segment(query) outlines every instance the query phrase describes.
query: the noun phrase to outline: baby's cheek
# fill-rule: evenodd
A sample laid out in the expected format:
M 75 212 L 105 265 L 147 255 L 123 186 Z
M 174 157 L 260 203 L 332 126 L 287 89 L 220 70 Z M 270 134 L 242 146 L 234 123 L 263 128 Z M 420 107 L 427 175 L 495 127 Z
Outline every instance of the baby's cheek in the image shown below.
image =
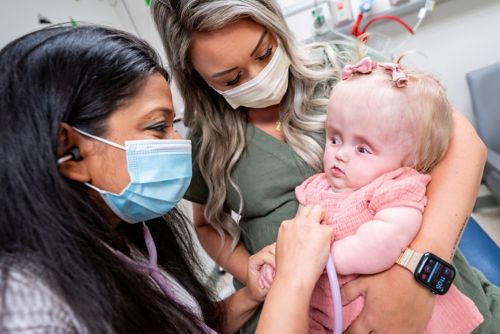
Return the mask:
M 325 148 L 323 159 L 324 168 L 331 165 L 331 162 L 333 158 L 335 153 L 333 149 L 327 144 Z

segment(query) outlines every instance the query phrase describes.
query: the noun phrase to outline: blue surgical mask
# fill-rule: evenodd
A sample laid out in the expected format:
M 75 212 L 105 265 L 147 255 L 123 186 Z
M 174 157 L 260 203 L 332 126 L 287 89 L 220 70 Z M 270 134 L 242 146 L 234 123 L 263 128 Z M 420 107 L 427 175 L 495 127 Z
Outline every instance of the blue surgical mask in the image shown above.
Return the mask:
M 120 145 L 102 138 L 89 134 L 81 130 L 74 128 L 74 130 L 84 135 L 122 150 L 126 151 L 127 167 L 131 181 L 118 195 L 98 188 L 88 183 L 86 185 L 100 193 L 105 202 L 117 216 L 129 223 L 135 223 L 162 216 L 171 210 L 182 198 L 190 184 L 192 173 L 191 150 L 191 140 L 137 140 L 125 141 L 125 146 Z

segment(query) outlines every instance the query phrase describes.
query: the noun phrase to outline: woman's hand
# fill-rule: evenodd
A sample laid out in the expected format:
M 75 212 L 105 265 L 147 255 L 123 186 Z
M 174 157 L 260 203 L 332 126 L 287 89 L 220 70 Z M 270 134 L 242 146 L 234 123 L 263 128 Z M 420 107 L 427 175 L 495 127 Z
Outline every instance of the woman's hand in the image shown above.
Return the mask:
M 325 267 L 333 237 L 333 229 L 326 225 L 320 225 L 327 220 L 326 212 L 318 205 L 312 205 L 301 208 L 293 220 L 284 221 L 279 230 L 277 242 L 276 259 L 276 269 L 275 280 L 282 277 L 295 281 L 298 279 L 305 283 L 312 284 L 313 287 Z
M 247 290 L 250 298 L 256 301 L 261 302 L 264 300 L 269 290 L 270 284 L 264 287 L 259 281 L 261 274 L 262 269 L 266 267 L 275 267 L 275 255 L 276 243 L 267 246 L 255 254 L 249 257 L 247 275 Z
M 315 284 L 325 267 L 329 252 L 331 242 L 333 238 L 333 228 L 319 223 L 326 221 L 326 214 L 320 206 L 306 206 L 301 209 L 293 220 L 284 221 L 279 229 L 276 250 L 276 273 L 263 308 L 256 333 L 306 333 L 308 326 L 309 302 Z M 279 321 L 283 318 L 287 321 Z
M 364 296 L 365 300 L 363 309 L 356 320 L 352 322 L 346 333 L 352 334 L 363 333 L 422 333 L 430 319 L 436 297 L 428 290 L 417 283 L 410 272 L 397 265 L 388 270 L 378 274 L 367 276 L 361 276 L 345 285 L 342 289 L 342 301 L 344 305 L 349 303 L 359 296 Z

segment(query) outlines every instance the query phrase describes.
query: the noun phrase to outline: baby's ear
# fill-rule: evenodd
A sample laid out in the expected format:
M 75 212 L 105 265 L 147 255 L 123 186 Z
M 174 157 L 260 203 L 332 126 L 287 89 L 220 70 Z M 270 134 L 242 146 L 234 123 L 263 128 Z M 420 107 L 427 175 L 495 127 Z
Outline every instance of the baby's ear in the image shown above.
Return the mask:
M 61 123 L 61 126 L 58 138 L 57 152 L 58 160 L 60 160 L 59 167 L 60 172 L 67 178 L 82 183 L 89 182 L 91 179 L 90 174 L 87 167 L 89 162 L 85 160 L 86 153 L 88 152 L 89 146 L 88 140 L 85 139 L 66 123 Z

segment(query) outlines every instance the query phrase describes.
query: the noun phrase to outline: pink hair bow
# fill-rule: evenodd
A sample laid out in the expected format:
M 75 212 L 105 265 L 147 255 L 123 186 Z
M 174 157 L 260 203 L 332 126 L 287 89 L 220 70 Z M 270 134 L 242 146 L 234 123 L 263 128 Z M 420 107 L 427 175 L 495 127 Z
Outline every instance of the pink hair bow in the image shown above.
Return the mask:
M 379 63 L 379 66 L 389 71 L 391 71 L 392 75 L 392 80 L 396 87 L 401 88 L 406 86 L 407 84 L 408 79 L 406 75 L 401 69 L 399 65 L 400 64 L 392 63 Z
M 360 73 L 365 74 L 369 73 L 374 69 L 377 67 L 377 63 L 374 61 L 369 57 L 366 57 L 362 59 L 356 64 L 352 65 L 348 64 L 344 66 L 342 73 L 342 80 L 345 80 L 351 77 L 353 73 Z
M 347 80 L 355 73 L 369 74 L 374 69 L 379 66 L 391 72 L 392 74 L 392 80 L 396 87 L 401 88 L 406 86 L 408 79 L 405 73 L 400 68 L 399 64 L 393 63 L 380 63 L 378 64 L 369 57 L 365 57 L 356 64 L 352 65 L 348 64 L 344 66 L 342 73 L 342 80 Z

